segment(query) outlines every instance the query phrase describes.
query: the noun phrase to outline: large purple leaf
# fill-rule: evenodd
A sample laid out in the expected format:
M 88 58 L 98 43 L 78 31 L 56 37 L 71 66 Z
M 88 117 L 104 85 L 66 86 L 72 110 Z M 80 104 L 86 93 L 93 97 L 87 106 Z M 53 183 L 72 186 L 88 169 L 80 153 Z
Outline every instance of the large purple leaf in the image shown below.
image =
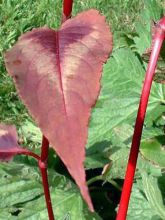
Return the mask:
M 24 152 L 27 152 L 27 150 L 22 148 L 18 145 L 18 139 L 17 132 L 15 126 L 11 125 L 0 124 L 0 161 L 10 161 L 16 154 L 20 154 Z
M 35 29 L 23 35 L 12 49 L 6 53 L 5 58 L 6 66 L 9 73 L 14 79 L 18 91 L 29 111 L 38 124 L 42 131 L 64 163 L 80 188 L 81 193 L 91 210 L 93 210 L 92 204 L 88 192 L 85 180 L 85 172 L 83 167 L 83 163 L 85 155 L 85 146 L 87 138 L 87 128 L 89 120 L 91 108 L 95 103 L 100 90 L 100 81 L 102 70 L 102 66 L 106 61 L 109 56 L 112 49 L 112 36 L 108 26 L 105 22 L 105 18 L 99 14 L 97 10 L 90 10 L 79 14 L 74 18 L 66 21 L 61 27 L 59 31 L 52 30 L 46 27 Z

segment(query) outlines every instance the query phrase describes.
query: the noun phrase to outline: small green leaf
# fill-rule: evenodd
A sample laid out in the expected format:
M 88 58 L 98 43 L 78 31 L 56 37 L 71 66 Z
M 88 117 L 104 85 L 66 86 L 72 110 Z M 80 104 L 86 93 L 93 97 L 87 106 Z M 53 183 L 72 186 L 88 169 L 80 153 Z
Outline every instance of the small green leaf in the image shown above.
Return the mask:
M 163 136 L 159 136 L 149 139 L 146 140 L 141 143 L 140 151 L 143 156 L 147 159 L 151 161 L 153 163 L 160 166 L 161 167 L 165 167 L 165 147 L 164 148 L 163 143 L 165 146 L 165 143 L 164 134 Z

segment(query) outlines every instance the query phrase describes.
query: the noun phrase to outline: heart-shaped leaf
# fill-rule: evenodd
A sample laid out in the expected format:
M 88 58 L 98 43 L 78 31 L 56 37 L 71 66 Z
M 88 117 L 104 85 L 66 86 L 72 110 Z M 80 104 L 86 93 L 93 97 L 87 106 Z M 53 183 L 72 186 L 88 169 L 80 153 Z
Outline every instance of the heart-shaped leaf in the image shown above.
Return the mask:
M 20 147 L 17 142 L 18 140 L 17 132 L 15 126 L 11 125 L 0 124 L 0 160 L 3 161 L 8 161 L 12 159 L 16 154 L 20 154 L 24 152 L 27 152 L 27 150 Z
M 5 60 L 8 72 L 13 77 L 20 95 L 29 110 L 29 111 L 38 124 L 42 131 L 65 164 L 78 185 L 85 200 L 88 204 L 91 210 L 93 210 L 92 204 L 90 199 L 85 181 L 85 173 L 83 165 L 85 154 L 85 146 L 87 138 L 87 128 L 89 120 L 91 108 L 95 103 L 100 90 L 100 81 L 102 70 L 102 66 L 106 61 L 112 49 L 112 36 L 103 16 L 102 16 L 95 10 L 90 10 L 80 14 L 76 17 L 65 22 L 62 26 L 59 31 L 52 30 L 46 27 L 36 29 L 23 35 L 12 49 L 6 53 Z

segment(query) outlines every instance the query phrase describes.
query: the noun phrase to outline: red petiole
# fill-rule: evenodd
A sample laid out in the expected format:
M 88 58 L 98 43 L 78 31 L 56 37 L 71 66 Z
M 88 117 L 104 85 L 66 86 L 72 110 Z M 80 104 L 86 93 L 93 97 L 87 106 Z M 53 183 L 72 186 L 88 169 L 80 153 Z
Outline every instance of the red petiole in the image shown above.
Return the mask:
M 38 165 L 41 173 L 43 186 L 44 190 L 45 199 L 47 207 L 49 219 L 52 220 L 56 219 L 54 217 L 52 206 L 50 194 L 49 187 L 47 171 L 47 164 L 49 148 L 49 143 L 45 136 L 43 136 L 42 141 L 41 152 L 41 156 L 39 156 L 36 154 L 28 150 L 22 150 L 17 154 L 22 154 L 33 157 L 34 158 L 37 160 L 38 160 Z
M 134 132 L 131 149 L 127 167 L 122 193 L 120 201 L 119 208 L 116 220 L 125 220 L 127 215 L 127 211 L 129 203 L 134 177 L 137 161 L 141 138 L 145 115 L 151 88 L 152 83 L 157 63 L 159 54 L 160 54 L 160 50 L 165 37 L 165 17 L 163 17 L 159 22 L 157 25 L 156 30 L 153 41 L 153 45 L 147 70 L 145 79 L 141 95 L 138 112 L 134 130 Z
M 63 22 L 71 17 L 72 10 L 73 0 L 64 0 L 63 3 L 63 17 L 62 22 Z
M 17 154 L 20 154 L 30 156 L 34 158 L 39 161 L 40 160 L 40 156 L 39 156 L 31 151 L 25 150 L 27 151 L 23 151 Z

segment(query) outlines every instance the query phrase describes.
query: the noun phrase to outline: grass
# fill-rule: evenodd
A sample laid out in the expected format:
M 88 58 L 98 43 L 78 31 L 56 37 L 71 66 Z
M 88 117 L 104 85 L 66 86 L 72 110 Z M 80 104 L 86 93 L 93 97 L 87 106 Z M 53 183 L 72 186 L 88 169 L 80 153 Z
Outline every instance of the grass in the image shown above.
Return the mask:
M 40 0 L 42 1 L 34 0 L 0 0 L 0 68 L 0 122 L 15 123 L 16 125 L 20 125 L 29 117 L 26 110 L 23 105 L 20 101 L 17 95 L 12 81 L 6 72 L 4 64 L 3 56 L 3 52 L 5 51 L 13 45 L 21 34 L 30 30 L 35 27 L 38 27 L 46 25 L 50 27 L 55 28 L 59 27 L 61 19 L 62 0 Z M 113 32 L 121 31 L 124 32 L 129 32 L 134 30 L 134 21 L 137 16 L 143 8 L 143 0 L 133 0 L 135 1 L 127 0 L 123 1 L 123 0 L 80 0 L 74 2 L 73 15 L 76 15 L 77 13 L 86 9 L 93 8 L 97 9 L 106 16 L 107 20 L 111 25 Z
M 50 0 L 39 1 L 29 0 L 2 0 L 0 3 L 0 12 L 1 10 L 0 19 L 0 43 L 1 41 L 0 48 L 0 99 L 1 103 L 0 108 L 0 121 L 7 123 L 15 123 L 16 125 L 20 125 L 29 117 L 26 110 L 17 95 L 11 78 L 7 75 L 4 64 L 3 56 L 3 52 L 5 51 L 13 45 L 21 34 L 30 30 L 35 27 L 42 26 L 46 24 L 54 28 L 58 26 L 60 21 L 61 2 L 60 0 L 56 1 Z

